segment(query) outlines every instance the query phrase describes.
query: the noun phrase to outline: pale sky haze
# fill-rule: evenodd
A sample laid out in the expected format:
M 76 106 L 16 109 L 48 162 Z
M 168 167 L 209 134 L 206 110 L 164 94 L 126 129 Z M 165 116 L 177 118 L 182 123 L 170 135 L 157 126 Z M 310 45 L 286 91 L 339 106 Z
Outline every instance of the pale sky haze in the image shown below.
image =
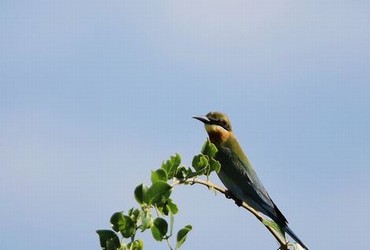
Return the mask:
M 370 31 L 370 1 L 335 1 L 221 1 L 217 0 L 143 1 L 110 0 L 106 1 L 41 1 L 5 1 L 0 4 L 0 249 L 100 249 L 96 229 L 109 228 L 109 218 L 115 212 L 136 206 L 132 190 L 142 182 L 149 184 L 150 170 L 158 168 L 163 160 L 177 152 L 181 154 L 184 164 L 190 166 L 193 155 L 197 154 L 206 138 L 203 126 L 190 117 L 217 110 L 229 114 L 235 133 L 264 185 L 299 237 L 312 249 L 366 249 L 370 220 Z M 220 195 L 215 195 L 202 187 L 180 187 L 173 193 L 180 210 L 175 222 L 176 229 L 190 223 L 194 227 L 181 249 L 277 249 L 277 243 L 256 219 Z M 165 243 L 159 243 L 144 235 L 145 249 L 166 249 Z M 219 183 L 215 175 L 211 179 Z

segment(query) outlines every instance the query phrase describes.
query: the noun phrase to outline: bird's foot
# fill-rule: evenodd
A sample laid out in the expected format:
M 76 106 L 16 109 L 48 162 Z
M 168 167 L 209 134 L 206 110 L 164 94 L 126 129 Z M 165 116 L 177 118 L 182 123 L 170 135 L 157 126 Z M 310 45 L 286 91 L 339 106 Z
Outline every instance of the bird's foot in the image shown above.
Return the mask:
M 238 207 L 242 206 L 243 202 L 243 201 L 239 199 L 235 199 L 235 203 Z
M 228 199 L 232 199 L 232 195 L 233 196 L 231 192 L 229 190 L 225 190 L 225 197 Z
M 241 206 L 242 206 L 243 201 L 237 198 L 230 190 L 226 190 L 225 193 L 225 197 L 228 199 L 232 199 L 234 200 L 236 205 L 240 207 Z

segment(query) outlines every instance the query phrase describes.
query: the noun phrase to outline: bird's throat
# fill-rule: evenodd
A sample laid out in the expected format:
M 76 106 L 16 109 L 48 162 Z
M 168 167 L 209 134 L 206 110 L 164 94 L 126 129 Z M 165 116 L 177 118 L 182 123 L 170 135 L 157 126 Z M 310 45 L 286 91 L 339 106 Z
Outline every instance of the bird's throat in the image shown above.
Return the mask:
M 218 126 L 214 126 L 210 127 L 206 127 L 207 132 L 210 140 L 211 142 L 217 145 L 221 144 L 226 141 L 229 137 L 231 132 L 228 131 Z

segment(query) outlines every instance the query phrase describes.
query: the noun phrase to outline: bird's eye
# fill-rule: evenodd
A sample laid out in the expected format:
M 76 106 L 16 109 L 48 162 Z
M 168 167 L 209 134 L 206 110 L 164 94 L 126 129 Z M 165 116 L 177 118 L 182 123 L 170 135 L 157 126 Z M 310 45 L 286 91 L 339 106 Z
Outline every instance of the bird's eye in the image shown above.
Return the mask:
M 227 130 L 230 130 L 230 127 L 226 121 L 227 120 L 222 119 L 221 118 L 218 122 L 220 126 Z

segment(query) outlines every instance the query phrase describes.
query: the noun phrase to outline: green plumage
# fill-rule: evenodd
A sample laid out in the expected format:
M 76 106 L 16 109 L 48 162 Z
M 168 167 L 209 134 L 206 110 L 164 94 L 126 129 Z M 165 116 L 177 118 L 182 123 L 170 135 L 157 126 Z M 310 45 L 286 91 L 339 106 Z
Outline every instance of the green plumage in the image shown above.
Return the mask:
M 238 199 L 245 202 L 256 210 L 261 212 L 273 220 L 288 234 L 299 244 L 306 249 L 308 249 L 287 225 L 287 220 L 277 207 L 270 197 L 267 191 L 262 184 L 244 152 L 235 137 L 232 131 L 231 124 L 228 118 L 225 114 L 217 112 L 210 112 L 204 117 L 193 117 L 205 123 L 204 124 L 210 139 L 217 147 L 218 151 L 215 157 L 221 164 L 221 169 L 218 175 L 220 179 L 229 191 Z
M 215 158 L 221 163 L 221 171 L 217 174 L 226 187 L 240 200 L 244 201 L 257 210 L 268 216 L 281 225 L 285 226 L 287 222 L 286 218 L 283 215 L 278 209 L 271 199 L 269 195 L 259 179 L 246 156 L 234 136 L 231 136 L 224 142 L 217 144 L 218 151 Z

